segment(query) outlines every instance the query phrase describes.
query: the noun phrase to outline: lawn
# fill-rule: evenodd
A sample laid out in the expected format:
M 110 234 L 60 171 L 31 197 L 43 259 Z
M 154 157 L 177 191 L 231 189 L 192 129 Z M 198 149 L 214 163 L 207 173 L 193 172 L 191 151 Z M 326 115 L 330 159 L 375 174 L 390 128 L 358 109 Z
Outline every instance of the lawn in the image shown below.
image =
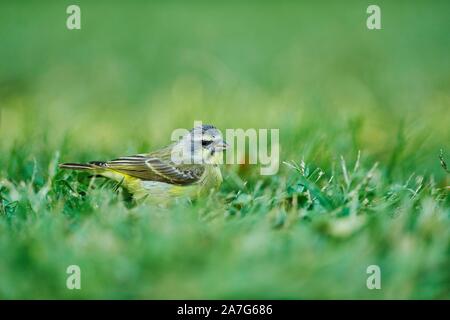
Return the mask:
M 277 298 L 302 299 L 450 299 L 450 213 L 449 184 L 450 154 L 450 80 L 449 1 L 377 1 L 382 11 L 382 30 L 366 29 L 366 1 L 306 3 L 291 1 L 280 2 L 228 1 L 223 3 L 170 1 L 97 2 L 77 0 L 82 12 L 82 30 L 67 30 L 66 23 L 68 2 L 32 1 L 26 4 L 1 2 L 0 8 L 0 299 L 76 298 L 149 299 Z M 219 191 L 186 204 L 174 204 L 164 208 L 148 204 L 134 205 L 116 184 L 81 173 L 60 170 L 57 163 L 108 159 L 153 150 L 169 143 L 174 128 L 191 128 L 196 119 L 223 129 L 230 128 L 280 129 L 280 170 L 275 175 L 261 176 L 259 164 L 223 165 L 224 181 Z M 81 290 L 69 290 L 66 285 L 69 265 L 81 267 Z M 367 289 L 368 266 L 380 266 L 381 289 Z

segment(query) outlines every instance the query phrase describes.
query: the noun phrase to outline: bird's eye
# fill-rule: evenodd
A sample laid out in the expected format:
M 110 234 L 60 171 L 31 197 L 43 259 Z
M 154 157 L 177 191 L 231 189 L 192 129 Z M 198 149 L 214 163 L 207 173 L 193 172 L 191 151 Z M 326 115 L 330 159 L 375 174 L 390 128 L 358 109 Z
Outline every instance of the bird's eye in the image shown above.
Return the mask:
M 210 140 L 202 140 L 202 146 L 205 147 L 209 145 L 214 141 Z

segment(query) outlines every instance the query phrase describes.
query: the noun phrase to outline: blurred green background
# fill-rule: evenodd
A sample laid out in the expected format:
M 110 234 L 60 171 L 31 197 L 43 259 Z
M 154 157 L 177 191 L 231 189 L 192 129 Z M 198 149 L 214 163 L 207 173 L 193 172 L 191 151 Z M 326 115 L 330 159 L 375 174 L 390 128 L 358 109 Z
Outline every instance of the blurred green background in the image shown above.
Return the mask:
M 0 182 L 0 298 L 450 298 L 448 174 L 439 163 L 440 149 L 448 158 L 450 135 L 449 1 L 377 1 L 382 13 L 382 30 L 371 31 L 366 28 L 366 8 L 372 2 L 229 1 L 218 3 L 207 1 L 129 1 L 30 1 L 23 3 L 2 1 L 0 5 Z M 285 165 L 275 177 L 259 177 L 257 166 L 226 166 L 224 187 L 218 194 L 189 206 L 164 209 L 142 206 L 127 209 L 110 188 L 88 189 L 85 177 L 56 171 L 55 162 L 98 160 L 150 150 L 168 144 L 173 128 L 191 128 L 195 119 L 221 128 L 280 128 L 281 161 L 305 161 L 312 169 L 321 167 L 329 178 L 334 175 L 335 191 L 326 193 L 334 202 L 332 209 L 320 208 L 324 203 L 288 206 L 297 197 L 305 197 L 316 189 L 292 191 L 300 177 Z M 373 185 L 354 201 L 369 206 L 353 213 L 369 217 L 362 230 L 336 240 L 323 226 L 340 221 L 335 212 L 352 212 L 350 187 L 342 189 L 341 154 L 353 167 L 360 149 L 362 155 L 360 176 L 355 173 L 355 183 L 362 181 L 374 162 L 379 162 Z M 383 289 L 371 291 L 365 287 L 365 268 L 372 263 L 383 266 Z M 81 291 L 65 289 L 65 268 L 70 264 L 80 264 L 83 276 Z M 66 7 L 72 3 L 81 6 L 81 30 L 66 29 Z

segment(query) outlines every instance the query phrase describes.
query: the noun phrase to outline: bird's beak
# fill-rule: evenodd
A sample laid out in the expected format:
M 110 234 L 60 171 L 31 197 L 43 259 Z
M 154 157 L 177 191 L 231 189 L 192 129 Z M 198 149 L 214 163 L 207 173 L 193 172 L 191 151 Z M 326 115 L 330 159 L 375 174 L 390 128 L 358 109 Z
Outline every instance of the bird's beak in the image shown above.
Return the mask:
M 222 140 L 223 141 L 218 142 L 214 147 L 215 151 L 221 151 L 226 150 L 229 146 L 226 142 Z

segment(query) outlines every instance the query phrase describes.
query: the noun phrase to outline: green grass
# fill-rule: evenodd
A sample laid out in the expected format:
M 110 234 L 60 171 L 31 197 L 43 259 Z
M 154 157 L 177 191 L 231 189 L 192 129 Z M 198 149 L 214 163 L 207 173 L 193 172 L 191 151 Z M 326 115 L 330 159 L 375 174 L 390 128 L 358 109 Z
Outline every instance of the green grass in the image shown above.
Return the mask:
M 422 1 L 399 3 L 381 1 L 383 29 L 377 32 L 365 29 L 365 2 L 308 4 L 290 2 L 254 4 L 196 2 L 188 6 L 182 2 L 148 2 L 96 4 L 82 0 L 82 31 L 65 30 L 65 8 L 69 3 L 56 4 L 37 1 L 26 5 L 0 3 L 0 232 L 0 299 L 27 298 L 265 298 L 450 299 L 450 223 L 449 174 L 444 162 L 450 163 L 450 77 L 447 3 Z M 58 162 L 98 160 L 152 150 L 169 142 L 172 129 L 192 126 L 195 119 L 221 128 L 280 128 L 281 164 L 277 176 L 260 177 L 258 165 L 228 165 L 223 167 L 224 183 L 218 192 L 189 204 L 159 208 L 147 204 L 132 206 L 112 183 L 57 169 Z M 73 263 L 82 267 L 81 291 L 66 289 L 66 268 Z M 373 264 L 381 266 L 382 290 L 368 290 L 366 268 Z

